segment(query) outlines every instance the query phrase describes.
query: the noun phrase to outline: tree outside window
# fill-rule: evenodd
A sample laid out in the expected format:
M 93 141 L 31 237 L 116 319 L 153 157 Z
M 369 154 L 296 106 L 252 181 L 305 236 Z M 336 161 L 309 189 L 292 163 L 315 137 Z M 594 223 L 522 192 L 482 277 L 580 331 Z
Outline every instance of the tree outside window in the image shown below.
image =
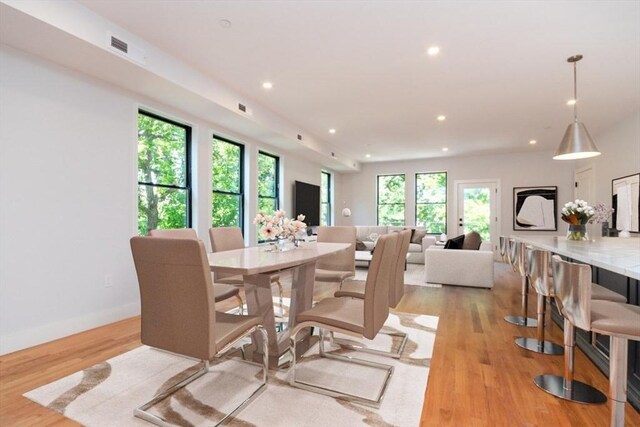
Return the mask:
M 447 227 L 446 221 L 447 217 L 447 172 L 437 172 L 435 173 L 420 173 L 416 174 L 416 226 L 422 226 L 426 228 L 428 233 L 438 234 L 442 233 L 446 233 Z
M 320 225 L 325 226 L 331 225 L 331 214 L 332 210 L 331 205 L 331 174 L 322 170 L 321 175 L 321 210 Z
M 212 227 L 233 226 L 243 228 L 244 190 L 243 168 L 244 158 L 244 146 L 225 139 L 214 136 L 212 146 Z
M 279 208 L 279 186 L 278 182 L 279 178 L 279 158 L 263 152 L 259 152 L 258 157 L 258 211 L 270 215 Z
M 399 174 L 397 175 L 381 175 L 377 177 L 377 224 L 382 225 L 401 226 L 405 224 L 405 174 Z
M 190 204 L 191 196 L 190 161 L 190 150 L 191 128 L 147 112 L 140 111 L 138 115 L 138 231 L 139 235 L 145 235 L 152 229 L 181 228 L 191 226 Z

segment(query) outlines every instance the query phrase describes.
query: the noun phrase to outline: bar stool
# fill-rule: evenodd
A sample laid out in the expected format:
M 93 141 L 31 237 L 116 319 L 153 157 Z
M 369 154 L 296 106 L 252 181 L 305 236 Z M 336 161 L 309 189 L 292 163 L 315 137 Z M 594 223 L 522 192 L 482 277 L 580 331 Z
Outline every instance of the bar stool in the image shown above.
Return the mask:
M 504 320 L 515 325 L 529 327 L 537 327 L 538 323 L 535 319 L 527 317 L 528 307 L 528 280 L 527 278 L 525 245 L 523 242 L 519 242 L 512 238 L 508 238 L 508 249 L 509 259 L 515 271 L 520 274 L 522 283 L 521 287 L 522 301 L 522 308 L 523 316 L 518 316 L 510 315 L 504 317 Z
M 611 426 L 624 426 L 624 404 L 626 400 L 627 360 L 628 339 L 640 340 L 640 307 L 614 301 L 593 299 L 591 276 L 591 266 L 563 261 L 558 255 L 552 256 L 555 285 L 556 303 L 564 318 L 565 363 L 564 376 L 542 375 L 535 377 L 534 382 L 537 386 L 555 396 L 567 400 L 583 403 L 604 403 L 607 399 L 603 393 L 589 385 L 573 379 L 575 336 L 575 327 L 599 333 L 611 336 L 610 369 L 609 379 L 610 381 L 609 396 L 612 400 Z
M 499 248 L 501 257 L 503 262 L 508 263 L 509 261 L 507 253 L 507 247 L 508 237 L 506 236 L 500 236 L 499 239 L 499 244 L 500 244 Z
M 562 346 L 545 340 L 546 297 L 555 297 L 553 278 L 550 273 L 551 269 L 549 268 L 551 256 L 550 251 L 539 250 L 527 247 L 526 252 L 527 265 L 526 272 L 530 284 L 537 291 L 537 338 L 533 338 L 521 337 L 516 339 L 514 343 L 523 348 L 538 353 L 553 355 L 562 355 L 564 352 Z

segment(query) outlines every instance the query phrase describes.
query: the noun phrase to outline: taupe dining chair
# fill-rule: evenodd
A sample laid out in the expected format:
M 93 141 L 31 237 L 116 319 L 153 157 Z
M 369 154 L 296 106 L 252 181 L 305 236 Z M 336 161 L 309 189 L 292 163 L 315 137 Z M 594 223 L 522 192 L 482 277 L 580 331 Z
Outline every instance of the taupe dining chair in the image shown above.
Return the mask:
M 350 247 L 343 251 L 320 258 L 316 265 L 315 282 L 334 282 L 339 283 L 341 288 L 344 281 L 355 276 L 355 257 L 356 235 L 356 228 L 349 226 L 321 226 L 317 228 L 317 242 L 336 243 L 349 243 Z
M 210 361 L 226 353 L 240 340 L 254 332 L 262 334 L 263 349 L 262 378 L 259 385 L 242 403 L 216 422 L 216 426 L 223 423 L 255 398 L 267 387 L 268 357 L 267 335 L 258 316 L 232 315 L 216 311 L 210 270 L 204 246 L 200 240 L 156 237 L 133 237 L 130 241 L 141 296 L 141 342 L 146 345 L 200 360 L 200 370 L 158 394 L 149 401 L 134 410 L 135 416 L 160 426 L 166 426 L 170 423 L 160 416 L 147 411 L 154 405 L 208 372 Z
M 365 404 L 379 408 L 393 372 L 392 366 L 340 355 L 325 351 L 325 330 L 333 331 L 361 338 L 373 339 L 386 321 L 389 311 L 389 288 L 392 278 L 398 233 L 382 235 L 378 240 L 370 266 L 367 279 L 364 299 L 337 297 L 323 299 L 311 309 L 299 313 L 295 318 L 296 324 L 290 332 L 290 349 L 293 359 L 289 374 L 289 382 L 292 386 L 319 393 Z M 375 399 L 369 398 L 298 380 L 296 376 L 298 365 L 296 361 L 296 336 L 302 329 L 316 327 L 320 329 L 319 352 L 320 357 L 381 369 L 386 373 L 383 384 Z
M 411 237 L 411 230 L 403 230 L 399 234 L 395 260 L 392 266 L 393 276 L 389 288 L 389 308 L 395 308 L 403 297 L 405 288 L 404 279 L 404 274 L 407 255 Z M 400 358 L 408 339 L 408 335 L 403 332 L 386 332 L 383 328 L 380 333 L 400 338 L 401 342 L 395 351 L 383 351 L 374 349 L 367 347 L 344 342 L 344 340 L 334 339 L 333 342 L 344 348 L 388 356 L 395 358 Z M 352 280 L 344 283 L 342 289 L 334 293 L 334 297 L 346 297 L 364 299 L 366 286 L 366 280 Z
M 244 303 L 240 294 L 240 289 L 235 286 L 221 283 L 217 283 L 213 283 L 214 296 L 215 302 L 220 302 L 234 297 L 238 300 L 239 314 L 243 314 L 244 310 Z M 190 228 L 182 228 L 178 229 L 156 229 L 148 231 L 151 237 L 178 238 L 183 239 L 190 239 L 197 240 L 198 238 L 196 231 Z
M 624 427 L 624 407 L 626 400 L 627 376 L 628 340 L 640 340 L 640 307 L 620 302 L 593 299 L 591 281 L 591 267 L 587 265 L 571 263 L 561 259 L 557 254 L 552 257 L 555 282 L 556 303 L 564 318 L 565 376 L 541 375 L 533 379 L 537 386 L 557 397 L 582 403 L 604 403 L 607 397 L 598 390 L 588 385 L 573 379 L 573 359 L 575 343 L 575 328 L 611 336 L 609 364 L 609 396 L 612 400 L 610 426 L 615 427 Z
M 209 234 L 212 248 L 212 252 L 219 252 L 240 249 L 245 247 L 241 229 L 238 227 L 214 227 L 209 229 Z M 242 287 L 244 283 L 243 275 L 239 275 L 219 273 L 214 273 L 214 280 L 218 283 L 222 283 Z M 278 289 L 280 315 L 284 316 L 283 288 L 280 282 L 280 278 L 278 274 L 272 274 L 270 278 L 272 286 L 274 283 Z

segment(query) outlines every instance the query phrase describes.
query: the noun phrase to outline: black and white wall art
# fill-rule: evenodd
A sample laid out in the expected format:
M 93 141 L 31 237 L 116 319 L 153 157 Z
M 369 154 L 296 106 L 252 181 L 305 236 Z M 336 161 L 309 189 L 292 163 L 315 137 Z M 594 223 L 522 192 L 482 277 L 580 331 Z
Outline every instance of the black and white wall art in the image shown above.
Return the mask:
M 557 231 L 557 186 L 546 186 L 542 187 L 514 187 L 513 192 L 514 213 L 513 214 L 513 230 L 520 230 L 549 231 Z
M 640 173 L 615 179 L 612 180 L 612 206 L 614 210 L 612 217 L 612 228 L 621 231 L 640 232 Z

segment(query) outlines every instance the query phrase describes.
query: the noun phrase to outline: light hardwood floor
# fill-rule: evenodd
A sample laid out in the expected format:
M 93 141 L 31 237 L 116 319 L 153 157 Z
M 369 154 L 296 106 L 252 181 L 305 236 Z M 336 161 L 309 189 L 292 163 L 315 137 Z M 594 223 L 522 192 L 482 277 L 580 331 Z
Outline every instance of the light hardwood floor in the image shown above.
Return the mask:
M 561 374 L 563 370 L 563 357 L 538 355 L 518 348 L 512 341 L 519 335 L 535 337 L 535 330 L 508 325 L 502 318 L 508 314 L 519 314 L 519 277 L 499 262 L 496 266 L 496 284 L 493 290 L 452 287 L 433 288 L 409 286 L 397 310 L 411 313 L 437 315 L 440 319 L 422 416 L 422 426 L 609 426 L 609 404 L 587 406 L 562 401 L 538 390 L 532 382 L 534 376 L 541 373 Z M 23 397 L 23 393 L 132 349 L 140 345 L 140 320 L 136 317 L 18 352 L 0 357 L 0 426 L 70 426 L 76 423 Z M 607 393 L 609 380 L 578 350 L 576 356 L 576 378 L 592 384 Z M 640 426 L 640 414 L 627 404 L 626 426 Z M 548 328 L 548 338 L 562 344 L 561 331 L 554 324 Z M 316 294 L 320 297 L 330 294 L 335 288 L 330 285 L 319 285 Z M 233 303 L 219 305 L 221 309 L 233 308 Z

